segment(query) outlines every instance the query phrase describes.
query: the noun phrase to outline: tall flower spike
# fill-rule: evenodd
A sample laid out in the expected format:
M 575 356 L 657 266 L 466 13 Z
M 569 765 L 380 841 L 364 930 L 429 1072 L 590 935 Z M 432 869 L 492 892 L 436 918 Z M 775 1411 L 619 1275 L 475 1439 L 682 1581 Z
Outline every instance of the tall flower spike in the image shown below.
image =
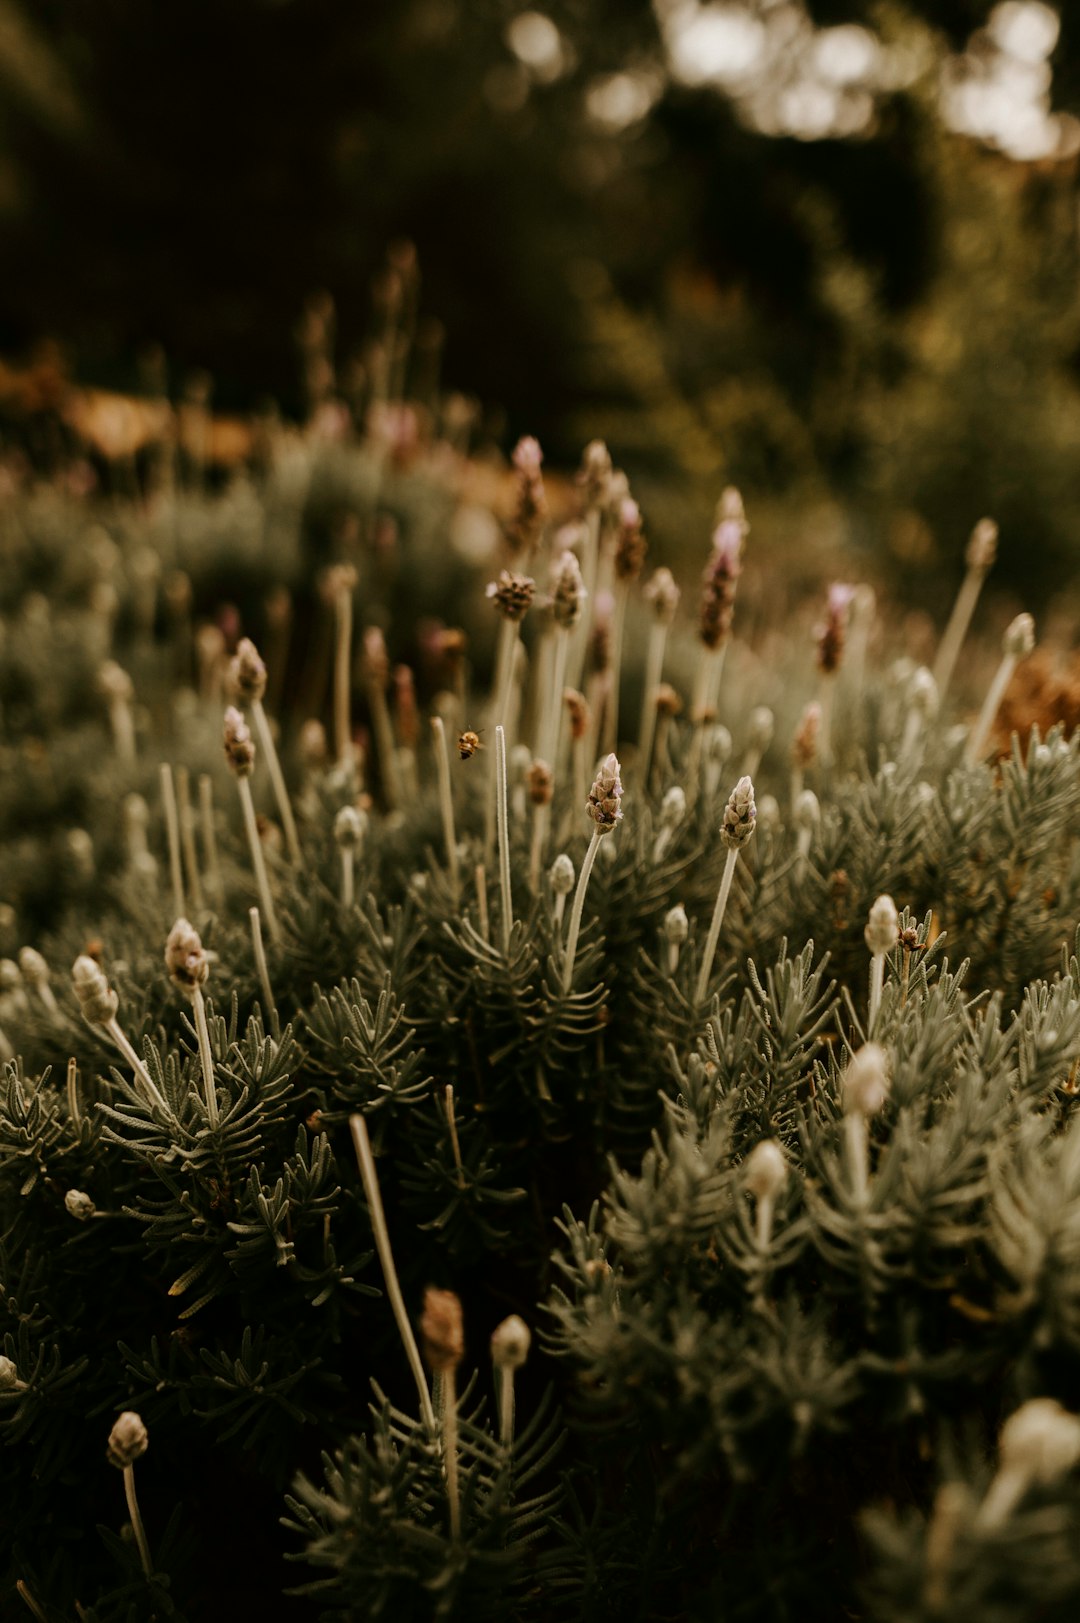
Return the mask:
M 421 1337 L 425 1358 L 435 1378 L 440 1393 L 439 1410 L 443 1436 L 444 1466 L 446 1473 L 451 1535 L 456 1540 L 460 1535 L 460 1504 L 458 1484 L 456 1371 L 464 1355 L 463 1314 L 460 1300 L 455 1293 L 428 1287 L 425 1293 L 423 1314 L 420 1321 Z
M 250 705 L 263 699 L 267 684 L 267 669 L 254 643 L 248 638 L 243 638 L 238 644 L 228 670 L 227 687 L 238 703 Z
M 747 1191 L 756 1200 L 757 1239 L 759 1250 L 765 1252 L 769 1245 L 776 1199 L 783 1189 L 788 1177 L 788 1164 L 781 1145 L 775 1138 L 759 1141 L 747 1158 L 744 1171 L 744 1184 Z
M 137 1499 L 134 1480 L 134 1462 L 146 1452 L 148 1441 L 146 1428 L 138 1414 L 132 1411 L 125 1411 L 116 1420 L 109 1435 L 107 1453 L 108 1462 L 123 1472 L 128 1511 L 144 1573 L 149 1578 L 153 1571 L 148 1542 Z
M 202 989 L 208 979 L 209 965 L 199 934 L 186 919 L 177 919 L 166 942 L 165 961 L 171 980 L 188 996 L 192 1004 L 199 1046 L 208 1123 L 213 1128 L 217 1127 L 219 1118 L 213 1062 L 206 1010 Z
M 498 1406 L 501 1442 L 505 1448 L 511 1447 L 514 1427 L 514 1374 L 526 1361 L 531 1343 L 531 1331 L 518 1315 L 512 1315 L 498 1325 L 491 1338 L 491 1354 L 498 1387 Z
M 888 1064 L 886 1053 L 877 1043 L 868 1042 L 853 1055 L 842 1077 L 842 1093 L 849 1172 L 854 1199 L 860 1206 L 866 1203 L 869 1187 L 868 1142 L 868 1120 L 883 1108 L 889 1093 Z
M 562 552 L 554 567 L 551 586 L 551 609 L 556 624 L 567 630 L 571 629 L 577 624 L 586 593 L 579 563 L 575 553 L 567 549 Z
M 94 958 L 82 954 L 75 962 L 72 972 L 72 985 L 84 1019 L 89 1025 L 101 1027 L 130 1065 L 147 1103 L 158 1108 L 165 1117 L 172 1119 L 173 1114 L 151 1077 L 144 1063 L 128 1040 L 117 1019 L 118 996 L 110 987 L 104 971 Z
M 975 526 L 968 541 L 965 558 L 967 569 L 939 647 L 933 670 L 940 700 L 944 699 L 985 578 L 993 564 L 997 551 L 998 527 L 992 519 L 983 518 Z
M 877 1018 L 882 996 L 885 958 L 897 945 L 899 937 L 899 917 L 895 904 L 890 896 L 883 894 L 876 899 L 870 911 L 864 934 L 865 941 L 871 957 L 868 1031 L 872 1034 Z
M 582 488 L 586 507 L 600 509 L 608 502 L 612 475 L 612 460 L 606 444 L 599 440 L 594 440 L 587 445 L 583 453 L 581 468 L 577 476 L 577 482 Z
M 541 470 L 543 455 L 538 441 L 532 437 L 524 437 L 518 441 L 511 458 L 515 473 L 515 508 L 506 530 L 507 538 L 512 551 L 526 555 L 533 550 L 540 538 L 547 515 L 547 502 Z
M 721 839 L 728 851 L 696 985 L 696 999 L 700 1005 L 707 997 L 714 959 L 739 853 L 749 841 L 756 827 L 757 815 L 753 785 L 749 775 L 739 779 L 726 804 L 720 831 Z
M 985 752 L 991 729 L 1001 703 L 1018 663 L 1031 654 L 1035 645 L 1035 622 L 1029 613 L 1021 613 L 1009 624 L 1003 637 L 1001 661 L 988 691 L 977 722 L 970 736 L 965 757 L 966 764 L 970 767 L 975 765 Z
M 223 729 L 223 743 L 225 756 L 236 780 L 250 853 L 260 900 L 261 911 L 275 943 L 281 944 L 281 932 L 270 889 L 269 880 L 249 782 L 254 767 L 256 751 L 250 732 L 240 712 L 233 706 L 225 710 Z
M 563 970 L 562 989 L 564 996 L 570 993 L 584 901 L 593 865 L 602 839 L 616 827 L 623 816 L 621 802 L 623 793 L 619 761 L 612 752 L 602 762 L 587 798 L 586 809 L 594 824 L 594 831 L 581 867 L 571 915 Z
M 263 703 L 267 685 L 267 668 L 251 639 L 243 638 L 229 667 L 229 687 L 238 703 L 247 705 L 252 713 L 282 824 L 291 863 L 298 866 L 302 860 L 296 825 L 272 730 Z

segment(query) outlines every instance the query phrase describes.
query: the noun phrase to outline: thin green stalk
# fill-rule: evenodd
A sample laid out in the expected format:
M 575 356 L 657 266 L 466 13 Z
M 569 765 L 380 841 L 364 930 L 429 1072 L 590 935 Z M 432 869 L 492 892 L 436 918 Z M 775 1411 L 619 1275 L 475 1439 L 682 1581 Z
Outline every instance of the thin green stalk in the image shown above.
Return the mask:
M 700 968 L 696 989 L 696 1001 L 702 1004 L 707 996 L 713 963 L 738 857 L 738 847 L 730 847 L 727 852 L 726 860 Z
M 585 896 L 593 866 L 602 836 L 599 828 L 594 831 L 580 871 L 571 914 L 563 968 L 562 991 L 564 995 L 569 995 L 572 986 L 573 974 Z

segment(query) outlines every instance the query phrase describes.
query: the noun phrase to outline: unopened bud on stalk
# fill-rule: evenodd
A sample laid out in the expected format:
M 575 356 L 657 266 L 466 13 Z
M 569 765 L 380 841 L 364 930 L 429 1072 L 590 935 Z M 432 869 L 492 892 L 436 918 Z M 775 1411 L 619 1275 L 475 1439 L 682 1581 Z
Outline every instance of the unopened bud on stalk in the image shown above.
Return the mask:
M 89 1195 L 82 1191 L 70 1188 L 65 1195 L 65 1207 L 70 1216 L 79 1221 L 85 1221 L 92 1217 L 96 1210 L 95 1204 Z
M 821 817 L 820 804 L 817 796 L 811 790 L 803 790 L 797 798 L 793 810 L 793 819 L 796 829 L 800 831 L 813 831 L 820 823 Z
M 797 771 L 804 771 L 811 767 L 817 759 L 822 712 L 820 704 L 812 702 L 805 707 L 793 739 L 792 752 L 793 762 Z
M 239 642 L 228 671 L 228 689 L 238 702 L 250 705 L 263 699 L 267 684 L 267 669 L 252 639 L 244 638 Z
M 878 1113 L 885 1104 L 889 1090 L 887 1055 L 879 1043 L 865 1043 L 852 1057 L 842 1077 L 843 1101 L 845 1114 L 867 1118 Z
M 23 1385 L 18 1376 L 18 1369 L 13 1360 L 6 1356 L 0 1355 L 0 1391 L 7 1391 L 17 1389 Z
M 925 667 L 919 667 L 912 677 L 908 692 L 910 708 L 926 721 L 932 720 L 938 710 L 938 693 L 937 684 L 930 670 Z
M 165 950 L 165 963 L 170 977 L 177 986 L 190 996 L 202 988 L 208 979 L 209 965 L 198 933 L 188 920 L 181 918 L 176 921 L 169 934 Z
M 555 858 L 549 871 L 549 877 L 552 889 L 556 895 L 565 897 L 572 891 L 575 880 L 575 872 L 573 862 L 566 853 L 560 853 Z
M 587 735 L 591 718 L 591 709 L 584 695 L 576 689 L 565 688 L 563 692 L 563 701 L 566 708 L 572 742 L 583 740 Z
M 599 835 L 614 830 L 623 815 L 621 804 L 623 790 L 620 773 L 620 764 L 614 753 L 609 753 L 601 764 L 587 798 L 587 809 Z
M 788 1176 L 788 1165 L 781 1146 L 775 1139 L 768 1139 L 759 1142 L 747 1158 L 744 1170 L 744 1183 L 747 1191 L 757 1199 L 774 1201 L 786 1183 Z
M 748 747 L 763 755 L 768 748 L 773 738 L 775 724 L 773 711 L 768 706 L 758 706 L 752 710 L 749 718 Z
M 134 697 L 134 684 L 129 674 L 115 661 L 108 661 L 100 667 L 98 674 L 98 689 L 108 703 L 130 704 Z
M 1072 1469 L 1080 1458 L 1080 1418 L 1065 1409 L 1053 1398 L 1036 1398 L 1025 1403 L 1009 1417 L 1002 1428 L 999 1444 L 999 1469 L 978 1512 L 977 1523 L 982 1530 L 999 1527 L 1009 1516 L 1019 1501 L 1033 1484 L 1051 1484 Z
M 547 762 L 537 759 L 533 759 L 526 774 L 526 784 L 530 802 L 537 807 L 550 805 L 554 791 L 554 774 Z
M 984 518 L 979 520 L 973 529 L 966 548 L 965 560 L 969 569 L 986 573 L 992 566 L 996 556 L 999 532 L 998 525 L 993 519 Z
M 440 1374 L 457 1368 L 464 1356 L 463 1312 L 459 1297 L 454 1292 L 428 1287 L 425 1292 L 423 1313 L 419 1325 L 424 1356 L 433 1373 Z
M 532 578 L 503 569 L 496 581 L 490 582 L 486 588 L 486 594 L 503 618 L 514 623 L 520 623 L 531 605 L 535 594 L 535 583 Z
M 239 710 L 231 706 L 225 710 L 223 730 L 223 746 L 227 762 L 237 778 L 246 778 L 253 772 L 255 760 L 255 746 L 248 728 Z
M 668 947 L 668 972 L 674 974 L 678 965 L 680 950 L 687 940 L 689 931 L 689 921 L 684 907 L 680 904 L 675 904 L 665 915 L 662 928 L 664 937 Z
M 582 486 L 586 504 L 591 508 L 601 507 L 608 501 L 612 476 L 612 459 L 605 443 L 595 439 L 584 448 L 581 467 L 576 480 Z
M 148 1445 L 147 1430 L 139 1415 L 132 1411 L 124 1411 L 116 1420 L 109 1435 L 107 1453 L 108 1461 L 121 1471 L 127 1468 L 146 1452 Z
M 578 559 L 572 551 L 564 550 L 558 560 L 552 574 L 551 599 L 552 614 L 557 625 L 567 630 L 571 629 L 577 624 L 586 594 Z
M 517 1315 L 511 1315 L 497 1326 L 491 1337 L 491 1356 L 496 1369 L 515 1370 L 523 1366 L 527 1358 L 531 1343 L 531 1332 L 523 1320 Z
M 868 950 L 875 956 L 889 954 L 897 944 L 899 928 L 899 917 L 893 898 L 883 894 L 876 899 L 870 911 L 864 937 Z
M 76 959 L 72 973 L 73 989 L 79 1002 L 84 1019 L 90 1024 L 106 1026 L 115 1018 L 118 1007 L 118 995 L 110 988 L 107 977 L 99 964 L 88 955 L 82 955 Z
M 324 725 L 316 719 L 312 718 L 304 721 L 299 734 L 299 753 L 304 764 L 309 770 L 324 766 L 328 757 L 328 745 L 326 731 Z
M 681 786 L 675 785 L 666 792 L 660 807 L 657 836 L 653 848 L 653 862 L 659 862 L 671 843 L 677 830 L 684 820 L 687 812 L 686 796 Z
M 779 803 L 772 794 L 764 794 L 758 802 L 758 823 L 764 833 L 775 831 L 780 826 L 781 814 Z
M 339 847 L 344 850 L 355 850 L 361 846 L 366 835 L 368 824 L 367 813 L 354 806 L 348 805 L 341 808 L 336 815 L 333 828 L 334 838 Z
M 743 776 L 738 781 L 727 802 L 720 831 L 722 841 L 729 849 L 740 850 L 749 842 L 756 826 L 757 812 L 752 781 L 749 776 Z
M 1002 645 L 1004 654 L 1016 660 L 1026 658 L 1033 651 L 1035 644 L 1035 625 L 1033 617 L 1028 613 L 1021 613 L 1014 618 L 1005 631 Z
M 643 596 L 650 606 L 657 623 L 665 627 L 670 626 L 676 614 L 681 594 L 678 586 L 670 570 L 664 566 L 654 571 L 643 591 Z

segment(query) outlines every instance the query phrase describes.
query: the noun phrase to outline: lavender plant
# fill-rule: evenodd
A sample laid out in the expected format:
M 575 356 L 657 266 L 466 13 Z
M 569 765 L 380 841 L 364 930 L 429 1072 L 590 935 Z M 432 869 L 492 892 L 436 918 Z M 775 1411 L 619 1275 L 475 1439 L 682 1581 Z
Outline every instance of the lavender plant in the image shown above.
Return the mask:
M 380 529 L 395 484 L 387 443 L 365 533 L 291 582 L 312 611 L 312 645 L 290 649 L 234 614 L 198 645 L 167 602 L 130 619 L 73 597 L 77 636 L 41 765 L 22 731 L 48 712 L 48 664 L 25 665 L 25 708 L 3 710 L 4 748 L 58 786 L 46 825 L 67 809 L 93 850 L 38 906 L 33 887 L 12 886 L 0 923 L 0 1418 L 5 1598 L 46 1619 L 285 1617 L 638 1620 L 680 1617 L 1066 1618 L 1080 1601 L 1077 1375 L 1080 1364 L 1080 1140 L 1074 1118 L 1080 1067 L 1080 747 L 1057 728 L 989 747 L 1005 675 L 978 720 L 957 710 L 944 681 L 909 694 L 872 661 L 863 592 L 855 687 L 839 664 L 850 593 L 784 684 L 734 652 L 746 520 L 740 497 L 725 492 L 695 642 L 670 573 L 642 587 L 640 518 L 601 445 L 588 448 L 576 556 L 550 518 L 538 445 L 525 440 L 514 458 L 511 520 L 446 601 L 461 629 L 395 613 Z M 158 546 L 162 568 L 136 570 L 141 602 L 178 554 L 135 508 L 78 591 Z M 599 685 L 587 665 L 609 580 L 616 583 L 614 651 Z M 686 721 L 656 699 L 668 659 L 694 683 Z M 244 496 L 277 534 L 281 465 Z M 418 581 L 435 551 L 405 526 L 397 543 Z M 553 580 L 551 624 L 537 611 L 521 565 Z M 1031 643 L 1027 621 L 1005 639 L 1012 665 Z M 41 603 L 8 609 L 46 634 Z M 976 622 L 972 587 L 951 641 Z M 123 1470 L 130 1538 L 111 1472 Z M 634 660 L 634 616 L 652 631 Z

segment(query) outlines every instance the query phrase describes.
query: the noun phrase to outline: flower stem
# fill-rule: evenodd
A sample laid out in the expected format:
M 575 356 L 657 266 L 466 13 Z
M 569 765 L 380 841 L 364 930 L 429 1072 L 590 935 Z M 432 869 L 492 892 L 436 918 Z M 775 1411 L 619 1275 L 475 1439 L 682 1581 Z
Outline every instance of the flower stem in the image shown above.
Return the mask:
M 883 993 L 885 954 L 873 954 L 871 959 L 869 989 L 868 1028 L 867 1035 L 872 1036 L 877 1020 Z
M 275 944 L 281 944 L 281 932 L 271 895 L 264 854 L 259 834 L 249 781 L 246 777 L 238 777 L 237 781 L 249 847 L 260 897 L 262 911 Z
M 168 762 L 160 765 L 160 779 L 166 822 L 173 900 L 174 917 L 186 917 L 187 909 L 184 891 L 178 813 L 172 769 Z
M 496 793 L 504 953 L 509 956 L 512 921 L 512 901 L 510 867 L 507 791 L 507 770 L 504 728 L 500 724 L 496 729 Z
M 153 1570 L 148 1542 L 137 1499 L 134 1480 L 134 1464 L 129 1464 L 124 1467 L 123 1473 L 125 1492 L 130 1520 L 135 1536 L 144 1573 L 147 1578 L 151 1577 Z
M 667 625 L 655 621 L 650 628 L 646 662 L 639 739 L 638 762 L 642 780 L 648 782 L 657 715 L 657 691 L 661 685 L 667 633 Z
M 1018 661 L 1016 655 L 1004 654 L 986 696 L 976 724 L 969 737 L 965 755 L 965 764 L 969 767 L 974 767 L 984 754 L 991 728 Z
M 738 847 L 730 847 L 727 851 L 726 860 L 700 968 L 696 988 L 696 1001 L 702 1004 L 707 996 L 715 954 L 738 857 Z
M 351 656 L 353 609 L 351 590 L 339 589 L 335 596 L 334 716 L 336 755 L 340 766 L 352 765 L 353 755 L 350 724 Z
M 280 1030 L 280 1021 L 271 985 L 262 934 L 260 913 L 258 907 L 253 906 L 249 910 L 255 964 L 266 1007 L 266 1016 L 272 1032 L 276 1038 Z
M 190 774 L 186 767 L 178 766 L 175 775 L 179 834 L 183 863 L 187 871 L 193 907 L 199 912 L 204 908 L 204 900 L 194 834 L 194 824 L 190 791 Z
M 214 819 L 213 794 L 213 783 L 209 774 L 201 774 L 199 782 L 200 821 L 205 867 L 210 888 L 220 904 L 225 896 L 218 857 Z
M 375 1239 L 389 1298 L 410 1368 L 417 1386 L 423 1420 L 432 1434 L 436 1432 L 435 1415 L 417 1344 L 405 1307 L 393 1258 L 375 1165 L 365 1119 L 360 1113 L 350 1116 L 350 1126 L 370 1214 Z
M 460 886 L 457 847 L 448 752 L 444 722 L 440 715 L 431 718 L 431 724 L 434 735 L 440 806 L 448 869 L 453 897 L 457 900 Z
M 104 1027 L 107 1033 L 133 1070 L 147 1097 L 148 1102 L 160 1109 L 169 1120 L 175 1120 L 173 1113 L 152 1080 L 144 1063 L 134 1049 L 114 1016 Z
M 580 871 L 571 914 L 564 961 L 562 984 L 562 991 L 565 996 L 570 993 L 585 896 L 591 873 L 602 835 L 599 829 L 595 828 Z
M 440 1399 L 441 1417 L 451 1536 L 454 1541 L 459 1539 L 461 1530 L 460 1517 L 460 1499 L 458 1477 L 458 1447 L 456 1373 L 453 1367 L 438 1373 L 437 1379 L 441 1388 Z
M 192 999 L 203 1074 L 204 1090 L 208 1118 L 211 1128 L 218 1128 L 219 1118 L 211 1046 L 204 998 L 201 988 L 197 986 L 192 989 Z
M 290 860 L 296 867 L 301 864 L 301 852 L 296 824 L 272 731 L 261 699 L 253 699 L 251 707 L 260 744 L 264 754 L 289 853 Z

